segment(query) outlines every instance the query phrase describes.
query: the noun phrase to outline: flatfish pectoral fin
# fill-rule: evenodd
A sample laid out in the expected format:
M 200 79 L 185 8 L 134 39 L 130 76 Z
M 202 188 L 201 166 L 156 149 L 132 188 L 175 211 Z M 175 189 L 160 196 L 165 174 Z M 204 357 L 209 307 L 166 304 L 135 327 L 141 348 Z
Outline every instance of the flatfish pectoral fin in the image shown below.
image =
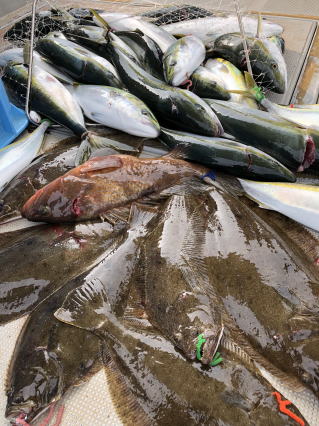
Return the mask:
M 54 314 L 57 319 L 70 325 L 93 332 L 102 327 L 106 323 L 111 312 L 111 308 L 104 288 L 100 280 L 96 279 L 82 285 L 68 294 L 62 305 Z
M 81 171 L 81 173 L 94 172 L 102 170 L 104 171 L 104 173 L 113 171 L 122 167 L 123 163 L 120 157 L 119 157 L 115 155 L 113 156 L 109 156 L 101 157 L 94 158 L 89 162 L 82 166 Z

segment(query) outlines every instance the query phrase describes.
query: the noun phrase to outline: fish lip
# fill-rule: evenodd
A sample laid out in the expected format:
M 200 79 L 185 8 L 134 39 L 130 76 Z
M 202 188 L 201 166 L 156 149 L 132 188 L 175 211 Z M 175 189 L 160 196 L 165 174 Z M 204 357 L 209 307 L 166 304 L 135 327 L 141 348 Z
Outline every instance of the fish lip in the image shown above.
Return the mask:
M 208 364 L 211 362 L 215 355 L 217 351 L 223 336 L 224 332 L 224 327 L 222 324 L 217 330 L 217 334 L 216 331 L 209 330 L 203 333 L 203 336 L 206 340 L 203 347 L 202 354 L 201 362 L 204 364 Z
M 159 129 L 154 127 L 155 126 L 150 126 L 148 134 L 146 136 L 146 132 L 145 131 L 145 135 L 144 137 L 153 139 L 158 137 L 160 133 L 160 130 Z
M 223 128 L 221 123 L 219 119 L 216 120 L 218 120 L 217 123 L 217 135 L 215 136 L 222 136 L 224 133 L 224 128 Z
M 29 403 L 31 404 L 24 404 L 26 405 L 20 404 L 12 404 L 8 407 L 6 408 L 5 415 L 6 418 L 14 420 L 23 413 L 27 418 L 31 414 L 33 409 L 35 405 L 34 403 Z
M 28 207 L 27 205 L 29 200 L 28 199 L 22 207 L 20 212 L 22 217 L 27 218 L 28 220 L 27 213 Z
M 148 117 L 148 118 L 143 120 L 142 123 L 146 128 L 144 137 L 151 138 L 155 138 L 159 136 L 160 132 L 160 128 L 159 124 L 155 118 L 153 119 L 152 117 Z
M 165 63 L 164 68 L 164 72 L 166 79 L 167 83 L 171 85 L 173 85 L 173 80 L 175 79 L 175 75 L 176 71 L 175 72 L 175 67 Z
M 175 87 L 186 84 L 188 82 L 188 78 L 186 73 L 182 71 L 177 71 L 175 70 L 171 78 L 170 77 L 171 83 L 171 85 Z
M 273 78 L 272 81 L 273 81 L 273 85 L 271 89 L 270 90 L 274 92 L 279 94 L 283 94 L 286 92 L 287 84 L 286 80 L 284 79 L 279 79 Z

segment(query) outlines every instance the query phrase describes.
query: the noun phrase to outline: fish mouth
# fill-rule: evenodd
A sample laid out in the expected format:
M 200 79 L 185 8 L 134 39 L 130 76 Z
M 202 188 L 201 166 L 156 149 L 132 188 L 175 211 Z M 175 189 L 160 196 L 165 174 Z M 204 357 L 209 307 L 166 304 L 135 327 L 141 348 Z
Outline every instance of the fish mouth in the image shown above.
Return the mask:
M 223 325 L 216 331 L 218 332 L 209 330 L 203 333 L 203 337 L 204 337 L 206 341 L 203 346 L 202 351 L 202 355 L 201 362 L 204 364 L 210 364 L 214 357 L 217 351 L 223 336 L 224 332 L 224 327 Z
M 217 124 L 217 130 L 216 134 L 217 132 L 216 136 L 222 136 L 224 134 L 224 130 L 220 121 L 217 118 L 216 126 Z
M 265 74 L 267 84 L 269 82 L 269 89 L 275 93 L 284 94 L 287 88 L 287 77 L 281 73 L 277 72 L 278 73 L 274 73 L 270 72 Z M 265 86 L 268 87 L 267 85 Z
M 33 221 L 37 219 L 31 216 L 35 216 L 34 215 L 33 208 L 33 204 L 35 203 L 38 198 L 38 195 L 40 194 L 35 193 L 25 202 L 21 209 L 21 216 L 31 220 L 31 217 L 32 217 Z
M 159 136 L 160 132 L 160 126 L 158 122 L 155 117 L 149 116 L 148 118 L 143 120 L 142 123 L 145 127 L 144 132 L 145 130 L 145 134 L 144 137 L 151 138 L 155 138 Z
M 13 404 L 6 408 L 5 415 L 5 417 L 12 421 L 14 421 L 18 418 L 25 420 L 28 418 L 31 413 L 33 409 L 34 405 L 31 401 L 29 404 L 25 404 L 25 405 L 21 404 L 17 404 L 17 405 Z
M 164 69 L 164 73 L 166 74 L 167 83 L 171 85 L 173 84 L 173 80 L 175 76 L 175 71 L 174 67 L 167 64 Z
M 21 216 L 29 220 L 37 222 L 38 221 L 45 221 L 48 216 L 49 218 L 51 214 L 51 210 L 50 207 L 44 204 L 38 207 L 40 198 L 43 193 L 42 188 L 41 189 L 34 193 L 25 203 L 22 207 L 21 210 Z
M 279 94 L 284 94 L 286 90 L 286 85 L 285 81 L 274 81 L 273 83 L 273 87 L 271 88 L 271 92 L 272 91 Z

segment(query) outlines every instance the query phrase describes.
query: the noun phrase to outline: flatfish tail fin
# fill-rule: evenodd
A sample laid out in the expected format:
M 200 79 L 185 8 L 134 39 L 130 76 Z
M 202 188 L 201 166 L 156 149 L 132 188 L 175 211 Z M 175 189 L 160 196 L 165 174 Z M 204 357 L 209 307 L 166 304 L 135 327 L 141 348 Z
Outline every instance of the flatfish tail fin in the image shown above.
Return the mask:
M 160 206 L 155 205 L 153 206 L 142 202 L 133 202 L 131 206 L 129 217 L 128 221 L 131 228 L 136 227 L 146 227 L 153 218 L 155 218 L 158 212 L 158 207 Z

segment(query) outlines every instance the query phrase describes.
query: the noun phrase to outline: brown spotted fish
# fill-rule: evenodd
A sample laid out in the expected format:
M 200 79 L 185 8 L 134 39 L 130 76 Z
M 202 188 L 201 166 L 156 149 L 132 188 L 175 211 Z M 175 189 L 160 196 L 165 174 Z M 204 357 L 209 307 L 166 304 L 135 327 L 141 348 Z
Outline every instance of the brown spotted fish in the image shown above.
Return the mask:
M 22 209 L 22 215 L 31 221 L 60 222 L 77 221 L 95 218 L 102 216 L 112 208 L 122 206 L 140 198 L 171 186 L 183 177 L 196 176 L 201 177 L 207 173 L 207 168 L 168 156 L 154 159 L 141 159 L 126 155 L 111 155 L 92 159 L 55 180 L 35 193 L 25 204 Z

